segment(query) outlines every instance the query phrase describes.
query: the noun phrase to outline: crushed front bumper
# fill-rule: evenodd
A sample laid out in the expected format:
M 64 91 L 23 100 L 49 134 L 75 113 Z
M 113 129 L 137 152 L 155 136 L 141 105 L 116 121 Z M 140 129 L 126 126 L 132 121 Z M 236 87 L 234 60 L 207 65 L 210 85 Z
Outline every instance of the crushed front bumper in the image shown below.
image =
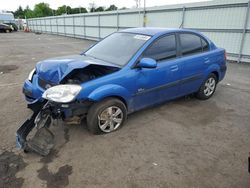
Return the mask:
M 25 96 L 25 98 L 28 104 L 33 104 L 39 101 L 43 101 L 43 99 L 41 98 L 44 91 L 44 89 L 39 86 L 38 81 L 38 76 L 36 75 L 34 75 L 32 79 L 32 81 L 31 81 L 27 79 L 25 81 L 23 87 L 23 93 Z
M 32 81 L 26 79 L 24 83 L 23 88 L 22 90 L 25 97 L 25 99 L 27 103 L 27 107 L 31 109 L 34 112 L 41 109 L 47 101 L 42 98 L 43 91 L 44 92 L 43 88 L 40 87 L 38 83 L 38 76 L 33 74 Z
M 17 147 L 22 149 L 25 151 L 33 151 L 39 154 L 44 156 L 48 154 L 54 145 L 54 137 L 53 133 L 49 130 L 50 124 L 51 126 L 52 119 L 58 119 L 67 120 L 74 117 L 79 117 L 79 119 L 85 117 L 92 102 L 88 101 L 81 102 L 77 101 L 70 103 L 66 104 L 56 103 L 45 101 L 45 104 L 40 103 L 34 111 L 32 116 L 22 124 L 16 133 L 16 143 Z M 36 127 L 36 134 L 30 139 L 26 139 L 30 133 Z

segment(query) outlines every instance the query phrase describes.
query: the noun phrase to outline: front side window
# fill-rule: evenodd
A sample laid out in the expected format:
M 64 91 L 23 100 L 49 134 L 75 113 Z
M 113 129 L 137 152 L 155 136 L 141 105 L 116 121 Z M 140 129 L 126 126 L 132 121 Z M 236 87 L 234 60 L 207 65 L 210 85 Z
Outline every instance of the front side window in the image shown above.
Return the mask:
M 176 40 L 175 35 L 167 35 L 169 36 L 165 36 L 157 40 L 148 48 L 146 50 L 143 54 L 143 57 L 146 57 L 154 59 L 157 61 L 165 60 L 174 58 L 177 56 L 176 49 Z
M 115 64 L 122 66 L 126 65 L 128 62 L 132 57 L 151 37 L 146 35 L 137 34 L 131 33 L 125 33 L 119 32 L 111 35 L 101 41 L 84 53 L 85 55 Z
M 182 55 L 190 55 L 202 52 L 201 38 L 199 36 L 191 34 L 180 34 L 180 40 L 182 52 Z

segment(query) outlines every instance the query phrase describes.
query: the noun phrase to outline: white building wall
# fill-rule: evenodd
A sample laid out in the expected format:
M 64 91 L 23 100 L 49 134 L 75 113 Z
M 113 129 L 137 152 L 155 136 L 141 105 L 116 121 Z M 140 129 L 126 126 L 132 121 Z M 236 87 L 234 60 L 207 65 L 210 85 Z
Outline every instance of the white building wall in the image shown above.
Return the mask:
M 217 1 L 172 5 L 147 8 L 145 22 L 147 27 L 162 27 L 177 28 L 181 27 L 200 31 L 214 41 L 217 46 L 225 48 L 228 54 L 229 59 L 235 60 L 239 60 L 239 54 L 241 51 L 240 60 L 250 62 L 250 13 L 246 18 L 249 4 L 248 0 L 215 0 Z M 127 10 L 112 11 L 104 12 L 57 16 L 41 18 L 29 19 L 28 24 L 31 30 L 35 32 L 42 32 L 80 38 L 98 40 L 114 32 L 127 28 L 143 26 L 143 9 L 131 9 Z M 244 40 L 242 42 L 242 36 Z

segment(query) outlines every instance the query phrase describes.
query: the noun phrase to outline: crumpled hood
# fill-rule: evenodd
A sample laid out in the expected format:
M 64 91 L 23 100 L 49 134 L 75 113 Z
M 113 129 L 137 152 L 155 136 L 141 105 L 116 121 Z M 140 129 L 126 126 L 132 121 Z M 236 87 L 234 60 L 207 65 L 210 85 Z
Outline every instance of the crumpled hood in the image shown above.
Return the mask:
M 39 77 L 45 80 L 49 81 L 53 83 L 58 83 L 67 75 L 72 71 L 75 69 L 79 69 L 84 68 L 91 64 L 114 67 L 118 67 L 120 66 L 116 65 L 100 60 L 94 58 L 82 55 L 74 55 L 72 56 L 66 56 L 54 58 L 49 59 L 38 62 L 36 66 L 36 71 Z

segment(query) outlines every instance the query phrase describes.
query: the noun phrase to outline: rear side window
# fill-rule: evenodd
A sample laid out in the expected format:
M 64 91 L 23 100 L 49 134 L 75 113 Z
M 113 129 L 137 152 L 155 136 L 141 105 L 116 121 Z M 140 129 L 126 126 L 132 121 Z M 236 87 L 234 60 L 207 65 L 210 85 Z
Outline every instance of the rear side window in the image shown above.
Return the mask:
M 165 60 L 174 58 L 177 56 L 176 49 L 176 39 L 175 35 L 167 35 L 169 36 L 165 36 L 157 40 L 144 52 L 143 57 L 146 57 L 154 59 L 157 61 Z
M 187 56 L 185 55 L 190 55 L 200 53 L 206 51 L 208 51 L 209 47 L 207 42 L 203 39 L 200 37 L 196 35 L 190 34 L 180 34 L 180 41 L 181 45 L 182 55 Z
M 203 39 L 201 37 L 202 45 L 202 51 L 204 52 L 209 50 L 209 46 L 207 42 Z

